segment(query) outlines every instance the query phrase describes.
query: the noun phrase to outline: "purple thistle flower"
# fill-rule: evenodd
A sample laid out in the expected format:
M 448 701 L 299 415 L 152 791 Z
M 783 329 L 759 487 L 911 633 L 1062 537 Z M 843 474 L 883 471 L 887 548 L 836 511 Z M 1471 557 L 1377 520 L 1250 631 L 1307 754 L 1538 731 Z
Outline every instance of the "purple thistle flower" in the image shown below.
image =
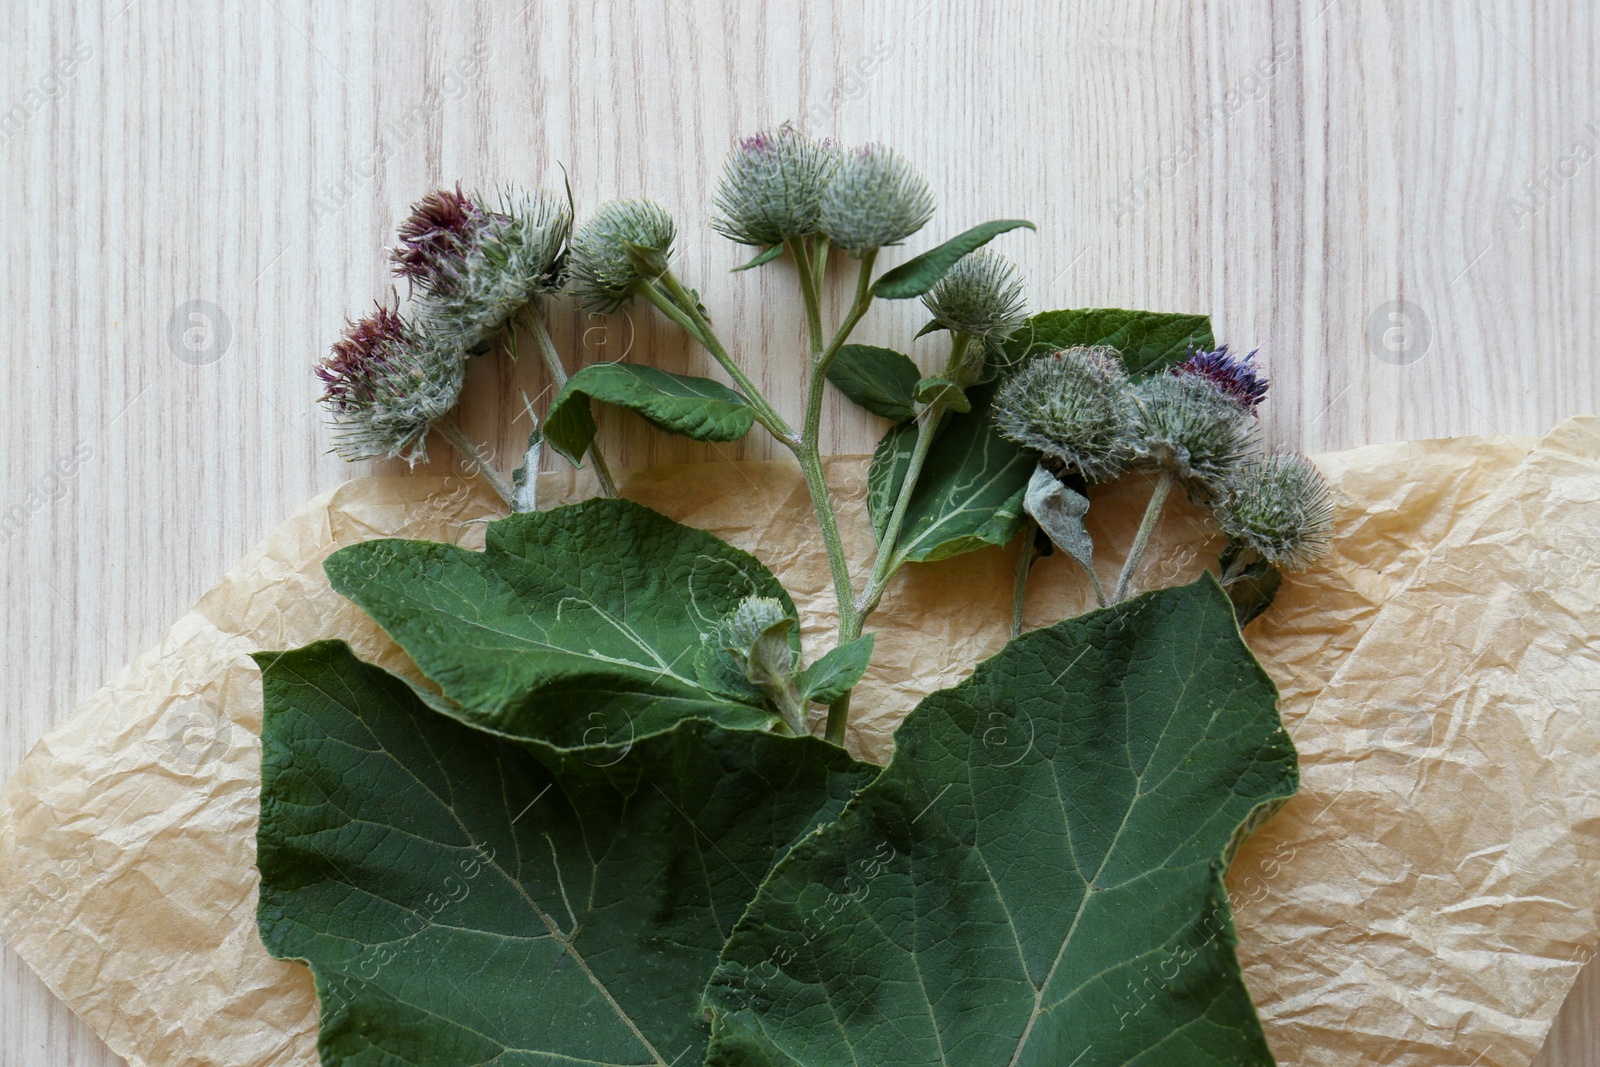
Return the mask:
M 1254 361 L 1259 349 L 1253 350 L 1242 357 L 1229 353 L 1227 344 L 1223 344 L 1213 351 L 1196 351 L 1192 345 L 1186 359 L 1172 368 L 1174 375 L 1190 374 L 1208 380 L 1252 415 L 1267 394 L 1270 382 L 1259 373 Z
M 453 288 L 478 230 L 487 220 L 487 214 L 471 198 L 464 194 L 458 184 L 454 191 L 441 189 L 428 194 L 416 203 L 399 230 L 399 245 L 391 251 L 394 273 L 429 292 L 448 292 Z

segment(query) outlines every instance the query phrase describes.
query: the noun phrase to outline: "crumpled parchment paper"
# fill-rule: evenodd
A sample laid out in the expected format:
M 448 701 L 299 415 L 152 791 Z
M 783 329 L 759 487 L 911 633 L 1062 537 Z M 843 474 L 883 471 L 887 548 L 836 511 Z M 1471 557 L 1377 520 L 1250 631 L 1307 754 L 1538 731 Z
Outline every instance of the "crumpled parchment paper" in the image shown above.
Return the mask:
M 1571 983 L 1600 934 L 1600 422 L 1588 417 L 1563 424 L 1542 441 L 1483 437 L 1373 447 L 1318 458 L 1336 491 L 1338 541 L 1329 560 L 1292 581 L 1246 636 L 1282 689 L 1284 718 L 1302 754 L 1304 791 L 1244 846 L 1230 874 L 1244 967 L 1282 1064 L 1523 1067 L 1535 1056 Z M 368 619 L 327 587 L 320 563 L 335 547 L 378 536 L 425 537 L 479 547 L 496 502 L 456 476 L 355 480 L 314 501 L 271 534 L 161 640 L 43 739 L 0 792 L 0 935 L 133 1066 L 315 1064 L 316 1003 L 307 970 L 269 958 L 256 937 L 254 853 L 262 693 L 249 652 L 336 636 L 393 670 L 412 668 Z M 894 726 L 925 693 L 956 682 L 1008 637 L 1013 552 L 986 551 L 902 571 L 874 619 L 878 654 L 856 697 L 855 750 L 886 760 Z M 623 493 L 760 556 L 795 595 L 812 656 L 832 632 L 831 585 L 799 473 L 785 464 L 729 464 L 635 472 Z M 1200 515 L 1180 504 L 1170 511 L 1140 577 L 1146 587 L 1195 576 L 1216 543 Z M 1133 479 L 1097 495 L 1089 523 L 1109 582 L 1147 493 Z M 1043 625 L 1091 606 L 1085 583 L 1059 555 L 1040 562 L 1027 602 L 1027 625 Z M 861 562 L 871 549 L 863 512 L 866 460 L 832 461 L 849 551 Z M 550 503 L 580 495 L 575 475 L 543 475 L 540 489 Z

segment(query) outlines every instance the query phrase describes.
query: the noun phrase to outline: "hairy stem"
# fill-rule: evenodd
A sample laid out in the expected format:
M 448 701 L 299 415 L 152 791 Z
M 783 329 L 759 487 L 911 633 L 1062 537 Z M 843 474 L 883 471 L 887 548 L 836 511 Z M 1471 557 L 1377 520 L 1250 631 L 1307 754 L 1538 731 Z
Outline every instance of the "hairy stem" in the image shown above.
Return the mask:
M 859 636 L 859 628 L 876 608 L 889 581 L 902 561 L 898 554 L 900 533 L 922 470 L 944 414 L 944 408 L 937 404 L 924 411 L 918 422 L 917 435 L 907 469 L 881 540 L 871 575 L 857 603 L 858 629 L 845 640 Z
M 1145 550 L 1175 481 L 1174 475 L 1169 471 L 1163 471 L 1156 484 L 1115 587 L 1112 597 L 1112 603 L 1120 602 L 1126 599 Z
M 555 347 L 542 315 L 538 309 L 533 309 L 527 317 L 531 322 L 539 351 L 553 383 L 558 391 L 565 387 L 568 377 L 563 363 Z M 593 464 L 596 477 L 604 497 L 614 497 L 619 494 L 597 442 L 591 444 L 588 455 Z M 537 472 L 529 472 L 530 478 Z
M 683 286 L 670 268 L 657 279 L 666 289 L 666 294 L 647 284 L 646 290 L 654 289 L 663 302 L 651 301 L 661 308 L 663 303 L 674 304 L 689 320 L 692 333 L 730 376 L 755 410 L 758 421 L 791 450 L 797 448 L 800 440 L 752 381 L 731 358 L 710 324 L 698 309 L 696 299 Z
M 448 415 L 434 423 L 434 427 L 441 433 L 462 458 L 467 459 L 509 507 L 513 507 L 513 488 L 495 468 L 488 458 L 461 430 L 453 415 Z
M 1039 558 L 1036 542 L 1038 527 L 1037 521 L 1030 518 L 1024 523 L 1022 543 L 1015 574 L 1014 585 L 1011 638 L 1021 635 L 1027 583 L 1032 568 Z

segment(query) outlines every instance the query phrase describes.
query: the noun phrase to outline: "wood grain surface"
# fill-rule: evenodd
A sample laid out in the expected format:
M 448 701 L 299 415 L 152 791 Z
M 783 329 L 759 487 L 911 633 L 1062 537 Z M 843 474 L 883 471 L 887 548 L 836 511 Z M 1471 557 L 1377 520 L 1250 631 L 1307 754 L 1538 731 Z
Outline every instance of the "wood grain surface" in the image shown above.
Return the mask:
M 122 664 L 151 643 L 255 541 L 310 496 L 360 472 L 329 456 L 309 369 L 349 316 L 391 290 L 381 251 L 410 200 L 442 182 L 560 184 L 564 165 L 582 211 L 613 195 L 651 195 L 678 215 L 677 261 L 782 411 L 797 411 L 802 324 L 788 267 L 728 275 L 743 253 L 706 226 L 708 191 L 734 137 L 788 119 L 847 142 L 883 139 L 913 158 L 943 203 L 923 243 L 986 218 L 1025 215 L 1040 227 L 996 242 L 1026 270 L 1033 307 L 1122 306 L 1212 313 L 1219 337 L 1261 350 L 1275 383 L 1267 421 L 1275 441 L 1313 451 L 1433 435 L 1540 433 L 1562 417 L 1600 409 L 1600 239 L 1600 16 L 1587 0 L 1367 0 L 1021 3 L 656 0 L 505 4 L 244 2 L 7 0 L 0 95 L 5 382 L 0 394 L 0 492 L 5 610 L 0 623 L 0 776 Z M 116 1060 L 7 949 L 0 967 L 0 1067 L 100 1067 Z M 555 334 L 574 362 L 641 352 L 666 369 L 708 372 L 708 362 L 644 309 L 602 320 L 559 305 Z M 470 385 L 468 429 L 508 456 L 520 437 L 515 388 L 545 397 L 536 359 L 481 363 Z M 601 437 L 615 464 L 633 466 L 771 455 L 768 445 L 704 446 L 648 431 L 637 419 L 604 417 Z M 1591 966 L 1564 1010 L 1541 1067 L 1600 1065 L 1600 965 Z M 870 451 L 878 425 L 836 401 L 827 413 L 826 451 Z M 920 323 L 918 306 L 878 307 L 856 339 L 901 344 Z

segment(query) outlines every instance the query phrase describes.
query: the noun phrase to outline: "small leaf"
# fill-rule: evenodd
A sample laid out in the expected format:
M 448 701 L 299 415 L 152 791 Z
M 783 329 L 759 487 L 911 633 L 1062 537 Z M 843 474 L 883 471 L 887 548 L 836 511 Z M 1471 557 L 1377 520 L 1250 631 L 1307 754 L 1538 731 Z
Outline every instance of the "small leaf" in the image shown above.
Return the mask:
M 830 704 L 844 695 L 858 683 L 870 660 L 875 639 L 875 634 L 868 634 L 835 647 L 802 671 L 797 681 L 804 698 L 819 704 Z
M 1279 719 L 1274 685 L 1241 639 L 1226 597 L 1210 576 L 1190 586 L 1159 591 L 1016 638 L 959 686 L 929 695 L 897 730 L 894 760 L 833 822 L 797 844 L 768 876 L 731 935 L 705 994 L 715 1019 L 708 1063 L 862 1067 L 1055 1067 L 1100 1065 L 1268 1067 L 1273 1061 L 1235 955 L 1236 934 L 1222 877 L 1238 843 L 1298 789 L 1297 754 Z
M 696 1009 L 726 934 L 776 859 L 839 811 L 878 771 L 819 739 L 730 730 L 695 721 L 635 744 L 565 751 L 464 726 L 429 709 L 402 679 L 356 659 L 342 642 L 324 642 L 294 651 L 259 655 L 265 693 L 257 862 L 262 875 L 257 920 L 262 942 L 275 957 L 309 964 L 320 1009 L 318 1049 L 323 1067 L 387 1064 L 700 1064 L 710 1030 Z
M 711 379 L 670 373 L 649 366 L 620 363 L 604 363 L 587 366 L 571 377 L 546 414 L 545 436 L 552 446 L 577 466 L 593 442 L 596 429 L 588 398 L 631 409 L 666 431 L 699 440 L 724 442 L 741 439 L 754 424 L 754 410 L 740 394 Z
M 1061 482 L 1055 475 L 1042 466 L 1037 466 L 1027 488 L 1024 507 L 1054 544 L 1088 571 L 1093 569 L 1093 542 L 1084 525 L 1084 519 L 1090 506 L 1087 498 Z
M 935 375 L 921 380 L 917 384 L 914 396 L 917 403 L 927 408 L 938 407 L 951 412 L 964 413 L 971 411 L 971 404 L 962 388 L 944 376 Z
M 867 345 L 848 344 L 841 347 L 828 369 L 827 379 L 856 404 L 875 414 L 895 422 L 904 422 L 914 417 L 913 397 L 920 374 L 916 365 L 906 356 L 890 349 Z
M 1077 346 L 1108 346 L 1118 350 L 1130 374 L 1137 377 L 1160 371 L 1184 359 L 1190 346 L 1207 350 L 1215 345 L 1208 316 L 1101 308 L 1048 311 L 1032 316 L 1008 339 L 996 361 L 1013 368 L 1034 354 Z
M 914 339 L 940 331 L 945 328 L 936 320 L 931 320 L 926 324 L 914 335 Z
M 730 727 L 765 729 L 774 723 L 766 707 L 709 688 L 696 676 L 695 657 L 723 618 L 750 596 L 775 598 L 791 617 L 797 614 L 792 601 L 764 564 L 703 531 L 679 524 L 643 506 L 620 499 L 593 499 L 575 505 L 509 517 L 490 524 L 482 553 L 435 542 L 386 539 L 355 544 L 335 552 L 324 565 L 334 588 L 369 613 L 476 726 L 543 739 L 563 749 L 592 744 L 599 738 L 639 738 L 670 728 L 684 718 L 705 718 Z
M 749 261 L 732 269 L 732 272 L 738 272 L 758 267 L 772 261 L 782 254 L 785 247 L 781 244 L 771 246 L 759 253 Z
M 1032 230 L 1037 228 L 1027 220 L 997 220 L 978 225 L 885 273 L 873 283 L 872 292 L 875 297 L 886 299 L 904 299 L 919 296 L 927 292 L 965 255 L 981 247 L 1000 234 L 1022 227 Z

